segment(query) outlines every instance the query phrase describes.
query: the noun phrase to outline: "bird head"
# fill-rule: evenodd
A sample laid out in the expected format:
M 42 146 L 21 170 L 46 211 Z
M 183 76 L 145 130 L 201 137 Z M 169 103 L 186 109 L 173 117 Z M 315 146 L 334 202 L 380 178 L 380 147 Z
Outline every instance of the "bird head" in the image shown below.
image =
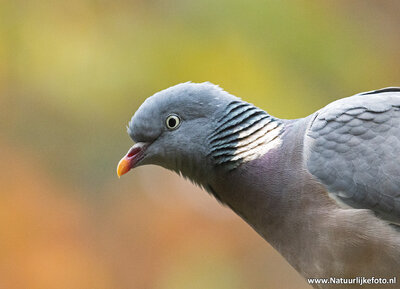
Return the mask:
M 177 172 L 197 183 L 202 183 L 214 166 L 215 159 L 210 155 L 210 137 L 215 130 L 225 110 L 230 103 L 240 101 L 238 98 L 226 92 L 219 87 L 208 82 L 202 83 L 194 83 L 189 82 L 179 84 L 159 92 L 146 99 L 133 116 L 127 128 L 129 135 L 135 143 L 119 163 L 117 171 L 119 177 L 133 168 L 148 164 L 158 165 Z

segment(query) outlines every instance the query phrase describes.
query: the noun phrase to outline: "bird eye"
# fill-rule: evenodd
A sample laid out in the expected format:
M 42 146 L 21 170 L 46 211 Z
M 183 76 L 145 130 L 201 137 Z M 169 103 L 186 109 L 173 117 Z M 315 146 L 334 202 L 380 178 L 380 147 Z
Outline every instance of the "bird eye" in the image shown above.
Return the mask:
M 180 124 L 180 118 L 176 115 L 169 115 L 166 119 L 166 125 L 168 129 L 172 130 L 177 128 Z

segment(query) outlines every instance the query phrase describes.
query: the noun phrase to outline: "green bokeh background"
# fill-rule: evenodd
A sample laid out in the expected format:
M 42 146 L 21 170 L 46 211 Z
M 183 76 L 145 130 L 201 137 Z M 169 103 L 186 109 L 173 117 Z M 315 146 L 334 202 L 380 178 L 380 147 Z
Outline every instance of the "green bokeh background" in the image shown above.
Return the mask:
M 162 89 L 184 81 L 200 82 L 209 81 L 281 118 L 304 117 L 334 100 L 360 92 L 400 84 L 400 5 L 398 1 L 260 1 L 219 0 L 175 1 L 161 0 L 121 1 L 79 0 L 65 1 L 0 1 L 0 196 L 0 283 L 9 288 L 150 288 L 158 289 L 183 288 L 309 288 L 296 272 L 234 214 L 220 206 L 210 197 L 166 170 L 150 166 L 138 169 L 120 180 L 116 178 L 115 169 L 118 161 L 131 145 L 125 126 L 133 113 L 145 98 Z

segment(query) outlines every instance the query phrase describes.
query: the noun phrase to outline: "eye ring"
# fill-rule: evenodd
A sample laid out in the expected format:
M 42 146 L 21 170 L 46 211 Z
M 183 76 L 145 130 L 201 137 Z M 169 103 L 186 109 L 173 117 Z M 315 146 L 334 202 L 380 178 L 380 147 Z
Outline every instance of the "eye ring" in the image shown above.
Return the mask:
M 176 129 L 180 126 L 181 120 L 178 115 L 172 114 L 168 116 L 167 117 L 165 123 L 167 128 L 170 130 L 172 130 Z

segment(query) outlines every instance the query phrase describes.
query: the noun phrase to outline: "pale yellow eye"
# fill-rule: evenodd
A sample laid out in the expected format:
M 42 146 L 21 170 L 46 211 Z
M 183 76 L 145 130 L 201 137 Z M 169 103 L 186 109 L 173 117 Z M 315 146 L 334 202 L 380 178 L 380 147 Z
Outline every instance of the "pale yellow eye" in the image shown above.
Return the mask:
M 180 118 L 176 115 L 169 115 L 166 119 L 166 125 L 169 130 L 172 130 L 178 128 L 180 124 Z

